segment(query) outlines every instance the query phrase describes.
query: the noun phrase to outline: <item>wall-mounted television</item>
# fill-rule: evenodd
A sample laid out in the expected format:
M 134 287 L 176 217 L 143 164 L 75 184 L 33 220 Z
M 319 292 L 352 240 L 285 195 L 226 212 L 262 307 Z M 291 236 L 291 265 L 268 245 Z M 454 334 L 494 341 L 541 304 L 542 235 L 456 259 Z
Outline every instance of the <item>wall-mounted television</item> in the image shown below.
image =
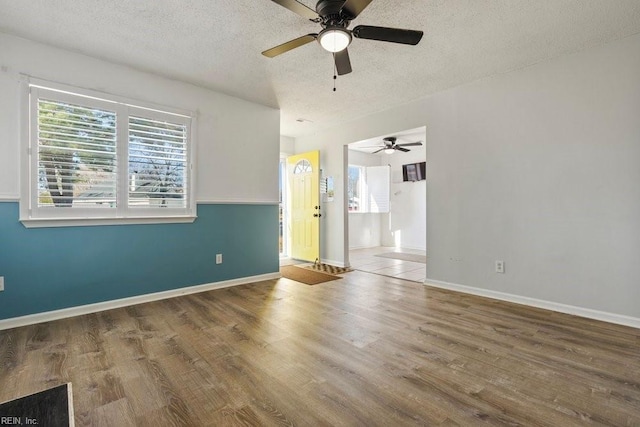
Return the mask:
M 402 165 L 403 177 L 403 181 L 407 182 L 411 182 L 423 180 L 426 180 L 426 162 L 421 162 L 417 163 L 406 164 Z

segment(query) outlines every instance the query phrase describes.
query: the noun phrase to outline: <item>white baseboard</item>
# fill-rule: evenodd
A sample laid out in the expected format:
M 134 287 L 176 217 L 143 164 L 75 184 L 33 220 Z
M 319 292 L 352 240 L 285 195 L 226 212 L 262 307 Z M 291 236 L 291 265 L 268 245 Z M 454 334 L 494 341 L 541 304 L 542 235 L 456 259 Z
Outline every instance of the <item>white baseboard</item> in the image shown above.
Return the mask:
M 149 302 L 208 291 L 251 283 L 268 280 L 277 279 L 281 277 L 280 272 L 252 276 L 199 285 L 131 297 L 91 304 L 24 316 L 0 320 L 0 330 L 2 330 L 82 315 Z
M 427 278 L 424 282 L 425 285 L 495 299 L 525 305 L 578 316 L 582 317 L 631 327 L 640 329 L 640 318 L 611 313 L 554 302 L 527 297 L 463 285 L 456 284 Z

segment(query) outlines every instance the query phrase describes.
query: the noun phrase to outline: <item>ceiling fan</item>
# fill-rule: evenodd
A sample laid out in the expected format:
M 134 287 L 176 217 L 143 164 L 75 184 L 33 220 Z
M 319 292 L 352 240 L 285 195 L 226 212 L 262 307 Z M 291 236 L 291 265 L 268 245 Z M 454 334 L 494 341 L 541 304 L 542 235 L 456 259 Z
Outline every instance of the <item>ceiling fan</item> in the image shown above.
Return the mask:
M 379 149 L 370 153 L 373 154 L 383 151 L 388 154 L 392 154 L 396 151 L 407 152 L 412 151 L 403 147 L 412 146 L 422 146 L 422 142 L 413 142 L 409 143 L 397 144 L 397 137 L 386 137 L 382 139 L 383 144 L 382 146 L 378 145 L 379 146 L 361 147 L 364 148 L 377 148 Z
M 311 33 L 292 40 L 262 52 L 263 56 L 274 57 L 311 42 L 317 40 L 325 50 L 333 53 L 337 74 L 344 75 L 353 72 L 347 48 L 351 42 L 353 37 L 358 38 L 412 45 L 418 44 L 423 35 L 422 31 L 362 25 L 358 25 L 352 30 L 347 29 L 351 22 L 370 4 L 372 0 L 319 0 L 316 5 L 315 11 L 296 0 L 270 0 L 303 17 L 321 25 L 322 29 L 319 33 Z

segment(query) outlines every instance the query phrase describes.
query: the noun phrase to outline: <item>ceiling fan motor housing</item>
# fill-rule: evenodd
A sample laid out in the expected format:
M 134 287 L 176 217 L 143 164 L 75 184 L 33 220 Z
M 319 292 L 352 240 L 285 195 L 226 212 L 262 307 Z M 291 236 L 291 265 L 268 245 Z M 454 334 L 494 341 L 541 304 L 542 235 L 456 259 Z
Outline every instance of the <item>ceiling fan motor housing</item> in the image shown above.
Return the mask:
M 350 22 L 347 16 L 341 15 L 342 7 L 345 4 L 344 0 L 320 0 L 316 5 L 316 11 L 322 19 L 321 24 L 323 28 L 347 28 Z

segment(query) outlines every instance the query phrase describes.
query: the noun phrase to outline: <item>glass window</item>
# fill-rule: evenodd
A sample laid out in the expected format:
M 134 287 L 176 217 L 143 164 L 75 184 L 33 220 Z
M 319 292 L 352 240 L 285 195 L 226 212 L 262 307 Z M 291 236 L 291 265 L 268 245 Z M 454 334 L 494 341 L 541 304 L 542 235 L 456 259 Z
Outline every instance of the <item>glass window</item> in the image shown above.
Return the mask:
M 37 178 L 33 177 L 37 187 L 37 208 L 70 208 L 74 207 L 97 208 L 113 208 L 116 204 L 117 165 L 116 158 L 116 112 L 105 109 L 89 107 L 40 97 L 37 101 L 37 151 Z
M 390 179 L 388 166 L 371 166 L 367 167 L 354 165 L 348 165 L 348 208 L 349 212 L 355 212 L 364 213 L 368 212 L 375 213 L 380 213 L 389 212 L 389 201 Z
M 22 173 L 28 184 L 28 194 L 23 194 L 21 201 L 21 220 L 28 222 L 50 220 L 59 225 L 92 225 L 79 223 L 67 224 L 61 221 L 109 220 L 144 219 L 154 222 L 152 218 L 195 218 L 195 204 L 193 200 L 191 180 L 192 172 L 190 130 L 192 118 L 186 115 L 160 111 L 113 100 L 29 84 L 29 167 Z
M 295 174 L 308 173 L 312 172 L 312 168 L 311 163 L 307 160 L 303 159 L 303 160 L 298 161 L 295 166 L 293 172 Z
M 349 212 L 360 212 L 364 209 L 362 197 L 361 197 L 363 193 L 362 188 L 364 181 L 364 168 L 360 166 L 350 165 L 348 167 L 348 208 Z

